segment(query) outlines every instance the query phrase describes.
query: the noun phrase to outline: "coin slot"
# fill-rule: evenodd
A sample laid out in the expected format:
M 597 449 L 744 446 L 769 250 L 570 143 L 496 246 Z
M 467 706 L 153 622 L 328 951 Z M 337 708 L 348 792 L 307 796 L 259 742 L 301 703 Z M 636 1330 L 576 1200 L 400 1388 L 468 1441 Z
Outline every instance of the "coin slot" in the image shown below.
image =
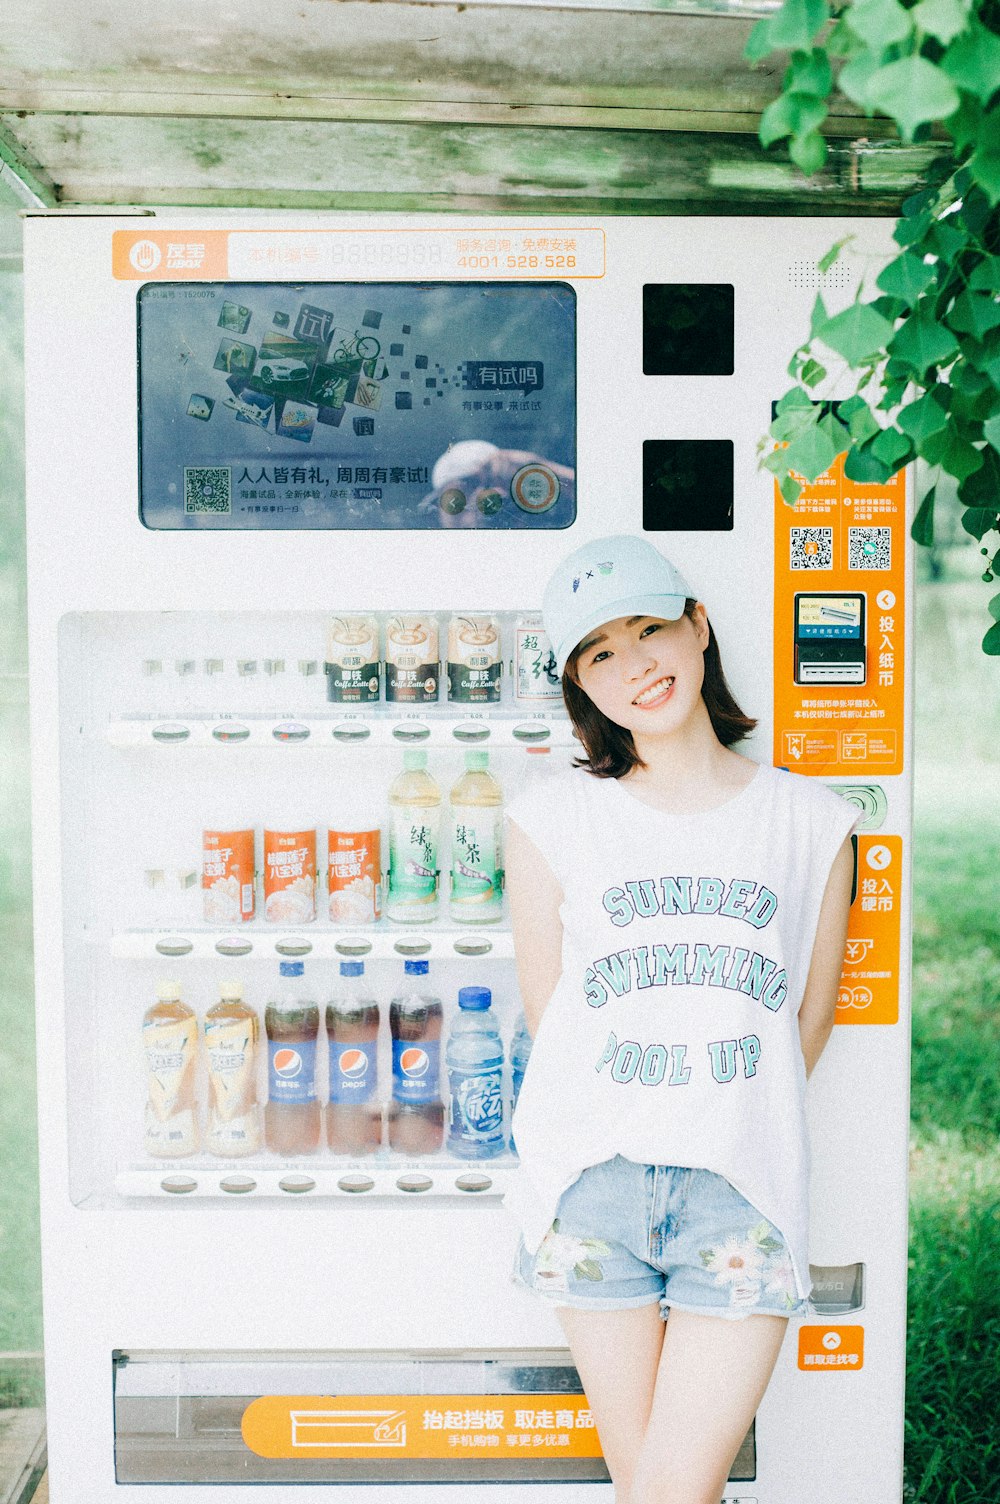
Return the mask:
M 374 1186 L 374 1180 L 369 1176 L 360 1173 L 344 1175 L 338 1182 L 338 1188 L 347 1193 L 362 1193 L 372 1190 Z
M 431 949 L 431 940 L 421 936 L 397 940 L 394 944 L 394 950 L 399 954 L 405 956 L 419 956 L 426 955 Z
M 180 957 L 190 954 L 194 947 L 192 940 L 178 936 L 165 936 L 156 942 L 155 949 L 158 954 L 169 957 Z
M 279 1182 L 279 1189 L 289 1194 L 302 1194 L 307 1193 L 315 1189 L 316 1181 L 307 1175 L 291 1175 L 284 1176 Z
M 224 724 L 213 727 L 212 732 L 213 738 L 221 743 L 237 743 L 245 741 L 251 736 L 249 728 L 240 724 Z
M 397 1188 L 407 1193 L 417 1193 L 429 1190 L 433 1183 L 429 1176 L 417 1173 L 408 1173 L 400 1176 L 396 1182 Z
M 275 949 L 278 954 L 295 957 L 309 955 L 313 949 L 312 942 L 304 938 L 290 936 L 281 938 L 275 942 Z
M 334 949 L 337 953 L 344 956 L 355 957 L 366 955 L 372 951 L 372 942 L 361 938 L 335 941 Z
M 253 946 L 250 940 L 241 936 L 221 937 L 216 943 L 215 948 L 218 954 L 228 957 L 240 957 L 251 953 Z
M 454 941 L 454 949 L 459 955 L 472 956 L 484 955 L 492 951 L 492 940 L 476 935 L 459 938 Z
M 178 1175 L 164 1177 L 160 1184 L 163 1191 L 173 1195 L 189 1194 L 197 1189 L 197 1181 L 190 1176 Z
M 179 743 L 187 740 L 190 735 L 190 729 L 182 724 L 165 723 L 152 727 L 151 736 L 154 741 L 161 743 Z
M 371 733 L 371 727 L 359 722 L 343 722 L 334 726 L 332 734 L 335 740 L 348 743 L 361 741 L 367 739 Z
M 256 1189 L 256 1182 L 252 1177 L 244 1175 L 233 1175 L 223 1178 L 220 1182 L 220 1189 L 229 1194 L 246 1194 Z
M 458 1176 L 455 1183 L 457 1188 L 465 1192 L 474 1193 L 482 1192 L 491 1188 L 493 1183 L 490 1177 L 481 1173 L 469 1172 Z
M 489 739 L 491 732 L 490 725 L 477 721 L 463 721 L 453 726 L 453 735 L 455 739 L 464 742 L 480 742 Z

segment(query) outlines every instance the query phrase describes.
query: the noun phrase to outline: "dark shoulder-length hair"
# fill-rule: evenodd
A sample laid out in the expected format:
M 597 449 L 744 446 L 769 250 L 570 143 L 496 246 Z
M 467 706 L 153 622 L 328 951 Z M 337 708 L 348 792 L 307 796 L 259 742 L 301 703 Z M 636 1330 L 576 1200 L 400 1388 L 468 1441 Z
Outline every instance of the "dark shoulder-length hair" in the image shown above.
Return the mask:
M 567 658 L 562 681 L 564 702 L 586 755 L 574 761 L 574 766 L 583 768 L 600 778 L 619 778 L 635 767 L 647 766 L 638 755 L 631 733 L 610 720 L 596 707 L 577 681 L 576 672 L 581 650 L 579 644 Z M 723 746 L 730 746 L 748 736 L 758 722 L 744 714 L 726 682 L 717 641 L 709 622 L 709 640 L 704 652 L 705 671 L 702 694 L 716 736 Z M 692 620 L 697 602 L 689 597 L 685 602 L 684 615 Z

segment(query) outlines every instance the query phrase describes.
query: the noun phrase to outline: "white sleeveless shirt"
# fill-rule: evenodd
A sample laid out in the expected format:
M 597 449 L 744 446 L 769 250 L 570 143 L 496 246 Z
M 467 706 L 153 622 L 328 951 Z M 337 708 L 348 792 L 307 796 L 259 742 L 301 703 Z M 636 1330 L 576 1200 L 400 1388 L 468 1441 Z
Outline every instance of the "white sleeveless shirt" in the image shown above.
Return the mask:
M 552 775 L 511 802 L 506 814 L 531 838 L 562 886 L 562 971 L 534 1041 L 512 1125 L 522 1165 L 504 1203 L 520 1222 L 528 1252 L 535 1251 L 551 1224 L 559 1197 L 587 1167 L 619 1154 L 638 1163 L 703 1168 L 722 1175 L 786 1238 L 800 1299 L 809 1297 L 808 1224 L 809 1149 L 804 1104 L 806 1077 L 797 1023 L 826 884 L 835 855 L 860 816 L 858 809 L 807 777 L 761 766 L 748 785 L 726 804 L 703 814 L 679 815 L 657 810 L 637 799 L 624 784 L 574 769 Z

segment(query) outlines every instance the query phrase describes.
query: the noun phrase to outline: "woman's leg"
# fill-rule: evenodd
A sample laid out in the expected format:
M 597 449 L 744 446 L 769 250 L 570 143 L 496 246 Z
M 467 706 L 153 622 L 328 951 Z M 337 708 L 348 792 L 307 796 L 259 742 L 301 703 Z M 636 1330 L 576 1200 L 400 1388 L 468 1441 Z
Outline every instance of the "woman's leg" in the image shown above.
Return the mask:
M 598 1310 L 560 1307 L 557 1311 L 598 1429 L 602 1450 L 614 1484 L 616 1504 L 626 1504 L 630 1497 L 633 1469 L 642 1444 L 651 1410 L 665 1328 L 657 1301 L 641 1307 L 612 1310 Z
M 634 1466 L 630 1504 L 718 1504 L 725 1492 L 730 1468 L 767 1388 L 787 1327 L 787 1317 L 757 1314 L 738 1321 L 693 1313 L 674 1307 L 667 1322 L 648 1425 Z

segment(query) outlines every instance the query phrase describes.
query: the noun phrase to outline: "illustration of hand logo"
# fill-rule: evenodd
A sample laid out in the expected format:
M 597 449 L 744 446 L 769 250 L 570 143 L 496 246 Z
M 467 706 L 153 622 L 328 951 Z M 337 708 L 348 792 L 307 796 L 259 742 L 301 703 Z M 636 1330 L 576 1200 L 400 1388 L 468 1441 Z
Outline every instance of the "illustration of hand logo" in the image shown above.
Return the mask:
M 135 243 L 129 254 L 129 260 L 135 270 L 148 273 L 154 270 L 159 266 L 162 256 L 160 249 L 155 243 L 149 240 L 143 240 Z

